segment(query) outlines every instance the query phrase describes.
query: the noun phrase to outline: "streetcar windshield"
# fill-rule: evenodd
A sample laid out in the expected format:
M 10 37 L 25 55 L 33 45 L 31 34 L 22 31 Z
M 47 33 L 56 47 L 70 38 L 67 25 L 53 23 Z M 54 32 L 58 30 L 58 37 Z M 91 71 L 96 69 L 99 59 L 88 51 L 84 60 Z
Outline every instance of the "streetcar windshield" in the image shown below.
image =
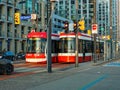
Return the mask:
M 27 52 L 32 53 L 44 53 L 45 52 L 46 40 L 47 39 L 41 38 L 28 38 L 27 43 Z
M 75 51 L 75 38 L 61 38 L 60 41 L 59 45 L 59 49 L 60 53 L 74 53 Z

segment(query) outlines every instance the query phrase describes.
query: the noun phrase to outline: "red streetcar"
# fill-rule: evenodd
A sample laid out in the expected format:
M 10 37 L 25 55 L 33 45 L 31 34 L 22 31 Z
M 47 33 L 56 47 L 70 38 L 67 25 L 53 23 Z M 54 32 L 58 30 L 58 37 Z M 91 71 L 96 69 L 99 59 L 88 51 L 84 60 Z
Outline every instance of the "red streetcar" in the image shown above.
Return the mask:
M 74 32 L 70 32 L 72 33 L 61 33 L 60 36 L 59 49 L 58 58 L 58 62 L 61 63 L 75 63 L 76 57 L 75 53 L 76 45 L 76 41 L 75 36 L 76 36 Z M 93 41 L 91 36 L 87 34 L 82 33 L 78 33 L 78 59 L 79 63 L 82 62 L 91 61 L 93 53 L 94 47 L 93 49 L 94 45 L 93 47 Z
M 27 49 L 26 58 L 26 62 L 37 62 L 38 63 L 39 62 L 46 63 L 46 58 L 47 60 L 46 56 L 46 52 L 47 42 L 47 33 L 45 32 L 33 32 L 35 31 L 31 32 L 27 35 Z M 52 54 L 51 53 L 52 56 L 52 62 L 57 62 L 57 58 L 58 50 L 57 51 L 58 47 L 59 35 L 55 34 L 52 34 L 51 37 L 52 43 L 51 41 L 52 46 L 51 44 L 52 47 L 51 48 L 52 52 L 51 50 Z

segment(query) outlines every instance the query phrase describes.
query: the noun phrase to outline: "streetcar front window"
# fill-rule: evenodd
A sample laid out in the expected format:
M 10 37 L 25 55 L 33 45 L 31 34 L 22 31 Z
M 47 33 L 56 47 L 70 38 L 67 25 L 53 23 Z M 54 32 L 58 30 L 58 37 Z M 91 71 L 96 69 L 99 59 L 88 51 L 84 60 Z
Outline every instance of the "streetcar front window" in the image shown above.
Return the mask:
M 62 38 L 60 41 L 59 45 L 59 49 L 60 53 L 74 53 L 75 51 L 75 39 L 73 38 Z
M 44 53 L 45 52 L 46 40 L 46 39 L 41 38 L 43 39 L 40 38 L 29 38 L 27 42 L 28 43 L 27 48 L 27 52 L 34 53 Z

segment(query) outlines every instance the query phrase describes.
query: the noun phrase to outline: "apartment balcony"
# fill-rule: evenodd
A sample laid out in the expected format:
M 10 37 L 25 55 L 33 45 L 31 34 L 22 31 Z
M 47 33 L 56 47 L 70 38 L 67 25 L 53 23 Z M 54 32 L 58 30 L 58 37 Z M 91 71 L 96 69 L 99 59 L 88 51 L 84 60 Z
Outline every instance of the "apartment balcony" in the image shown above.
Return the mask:
M 7 2 L 8 6 L 12 7 L 14 4 L 13 0 L 7 0 Z
M 2 22 L 6 21 L 6 19 L 5 15 L 0 15 L 0 22 Z
M 5 38 L 5 32 L 1 31 L 0 34 L 0 38 Z
M 9 23 L 13 23 L 13 21 L 14 21 L 12 16 L 8 16 L 7 18 Z
M 93 12 L 95 10 L 92 8 L 88 9 Z
M 16 10 L 20 10 L 20 5 L 19 5 L 16 3 L 15 2 L 14 6 Z
M 27 38 L 27 34 L 22 34 L 21 37 L 23 38 Z
M 14 37 L 17 39 L 21 38 L 19 33 L 15 33 Z
M 0 5 L 5 5 L 6 1 L 7 0 L 0 0 Z
M 12 38 L 12 32 L 7 32 L 7 36 L 8 38 Z
M 27 21 L 21 21 L 21 25 L 25 26 L 28 25 L 32 26 L 33 25 L 31 21 L 29 20 Z
M 21 36 L 22 40 L 26 40 L 27 38 L 27 34 L 22 34 Z

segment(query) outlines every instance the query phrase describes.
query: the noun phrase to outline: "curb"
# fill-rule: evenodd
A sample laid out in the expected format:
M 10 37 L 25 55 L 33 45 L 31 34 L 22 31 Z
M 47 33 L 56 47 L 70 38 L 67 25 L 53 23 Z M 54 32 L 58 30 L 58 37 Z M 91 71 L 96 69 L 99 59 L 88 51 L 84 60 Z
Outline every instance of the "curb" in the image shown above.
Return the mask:
M 107 60 L 94 63 L 93 62 L 93 66 L 101 65 L 104 64 L 114 61 L 118 61 L 120 58 L 116 58 L 118 59 L 115 58 Z

